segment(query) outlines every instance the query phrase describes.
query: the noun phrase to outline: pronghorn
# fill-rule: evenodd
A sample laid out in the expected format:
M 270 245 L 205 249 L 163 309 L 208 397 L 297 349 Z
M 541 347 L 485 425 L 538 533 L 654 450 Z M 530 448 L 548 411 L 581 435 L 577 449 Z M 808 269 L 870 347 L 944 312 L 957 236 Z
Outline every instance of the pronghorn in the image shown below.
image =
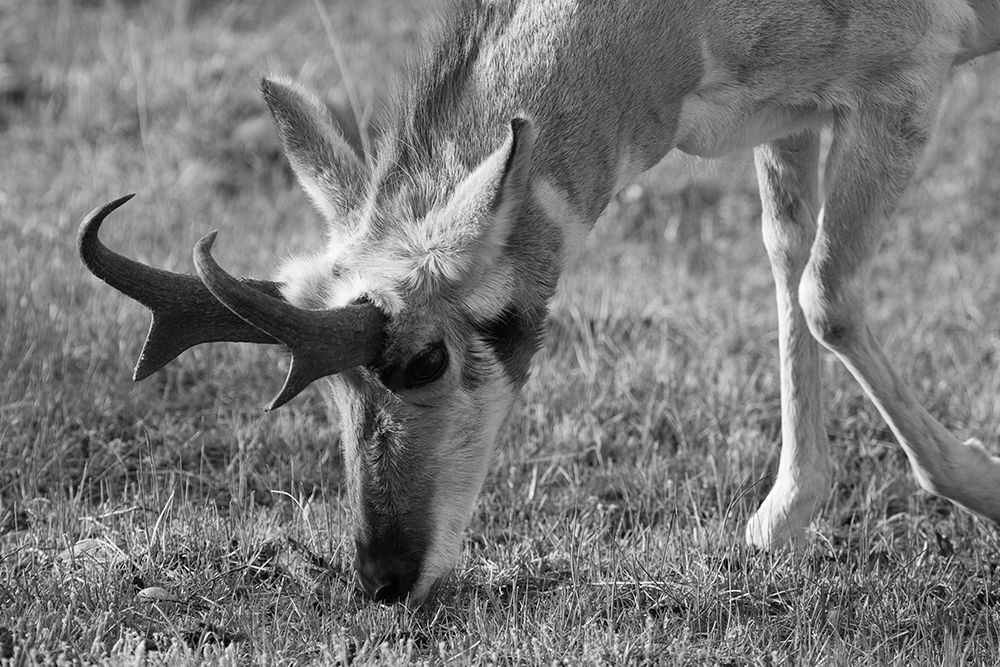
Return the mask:
M 706 158 L 754 146 L 763 210 L 763 238 L 776 281 L 781 365 L 782 447 L 776 483 L 745 529 L 749 544 L 769 549 L 796 541 L 828 494 L 832 468 L 820 405 L 819 345 L 832 351 L 860 382 L 898 438 L 922 487 L 1000 521 L 1000 462 L 975 441 L 960 443 L 925 411 L 895 373 L 866 323 L 864 286 L 871 258 L 929 136 L 945 81 L 954 66 L 1000 48 L 1000 1 L 984 0 L 475 0 L 461 3 L 431 54 L 394 107 L 375 155 L 359 157 L 345 141 L 322 103 L 295 82 L 265 78 L 261 87 L 289 161 L 308 197 L 330 223 L 327 249 L 285 264 L 276 282 L 238 280 L 225 273 L 210 256 L 214 231 L 195 246 L 196 277 L 155 270 L 111 252 L 96 238 L 102 222 L 126 197 L 94 210 L 80 226 L 80 254 L 93 273 L 153 310 L 153 322 L 133 377 L 143 379 L 195 343 L 224 340 L 285 344 L 293 353 L 288 378 L 270 408 L 282 405 L 316 379 L 328 376 L 340 416 L 359 579 L 367 592 L 380 601 L 421 600 L 455 562 L 463 534 L 488 470 L 497 434 L 527 377 L 564 259 L 622 185 L 675 149 Z M 822 206 L 818 184 L 819 132 L 833 130 Z

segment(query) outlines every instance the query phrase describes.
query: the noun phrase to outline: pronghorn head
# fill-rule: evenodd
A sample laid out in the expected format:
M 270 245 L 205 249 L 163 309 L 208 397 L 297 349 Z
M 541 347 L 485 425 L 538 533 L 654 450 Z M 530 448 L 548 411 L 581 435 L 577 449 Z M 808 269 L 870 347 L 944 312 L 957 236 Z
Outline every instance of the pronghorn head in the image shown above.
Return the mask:
M 309 197 L 330 223 L 326 249 L 286 263 L 275 283 L 232 278 L 218 266 L 210 254 L 214 233 L 204 238 L 194 251 L 199 277 L 173 274 L 143 266 L 109 251 L 96 237 L 100 224 L 126 197 L 94 211 L 81 226 L 79 250 L 93 273 L 153 309 L 153 322 L 134 377 L 149 375 L 189 346 L 206 341 L 230 340 L 285 344 L 293 354 L 285 386 L 269 407 L 282 405 L 315 379 L 328 377 L 340 415 L 348 492 L 354 518 L 357 569 L 364 589 L 379 601 L 420 600 L 455 563 L 463 534 L 487 472 L 500 428 L 527 376 L 530 360 L 540 343 L 546 310 L 558 273 L 561 238 L 528 194 L 536 136 L 531 122 L 514 114 L 473 137 L 443 136 L 421 147 L 403 133 L 385 138 L 374 161 L 363 161 L 342 138 L 323 104 L 292 82 L 265 80 L 262 87 L 292 168 Z
M 538 255 L 524 250 L 524 225 L 531 225 L 527 192 L 536 132 L 529 121 L 516 117 L 497 124 L 492 137 L 474 148 L 445 136 L 421 158 L 414 158 L 412 142 L 386 138 L 373 165 L 365 165 L 339 136 L 323 105 L 300 87 L 287 82 L 265 81 L 262 90 L 276 122 L 285 152 L 304 190 L 329 221 L 331 236 L 325 251 L 287 263 L 281 274 L 286 299 L 299 307 L 331 309 L 361 303 L 374 304 L 385 316 L 383 348 L 372 363 L 330 377 L 340 414 L 349 492 L 354 511 L 358 570 L 365 588 L 377 598 L 422 597 L 433 582 L 453 566 L 475 501 L 484 482 L 499 429 L 527 375 L 529 361 L 540 341 L 548 294 L 538 277 Z M 547 237 L 535 231 L 535 244 Z

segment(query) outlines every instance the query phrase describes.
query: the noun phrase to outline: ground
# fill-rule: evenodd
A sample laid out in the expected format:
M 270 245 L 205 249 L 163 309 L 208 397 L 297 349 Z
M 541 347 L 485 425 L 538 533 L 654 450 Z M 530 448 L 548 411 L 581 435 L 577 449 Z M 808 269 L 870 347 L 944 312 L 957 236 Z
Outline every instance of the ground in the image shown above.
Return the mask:
M 805 549 L 793 554 L 756 554 L 742 545 L 743 524 L 765 495 L 777 462 L 779 427 L 777 336 L 770 274 L 759 235 L 759 205 L 748 154 L 719 163 L 673 156 L 618 196 L 562 280 L 543 353 L 507 427 L 455 572 L 432 603 L 416 611 L 370 603 L 356 592 L 342 494 L 337 420 L 320 383 L 274 415 L 259 410 L 283 379 L 285 359 L 274 350 L 238 345 L 202 345 L 141 384 L 127 381 L 147 324 L 144 310 L 88 275 L 75 254 L 76 225 L 92 207 L 130 191 L 138 196 L 107 223 L 104 239 L 118 250 L 167 269 L 191 272 L 190 248 L 203 233 L 218 228 L 220 263 L 236 272 L 268 278 L 282 257 L 316 245 L 323 231 L 280 156 L 256 87 L 269 71 L 295 76 L 326 98 L 340 117 L 364 127 L 435 23 L 428 0 L 276 3 L 194 0 L 182 3 L 0 0 L 0 656 L 77 663 L 562 664 L 984 664 L 1000 656 L 1000 533 L 994 525 L 917 489 L 903 456 L 875 410 L 832 356 L 823 357 L 828 429 L 837 456 L 836 485 Z M 975 435 L 996 452 L 1000 430 L 1000 63 L 995 57 L 959 69 L 946 95 L 938 133 L 886 239 L 871 285 L 873 326 L 930 411 L 963 439 Z

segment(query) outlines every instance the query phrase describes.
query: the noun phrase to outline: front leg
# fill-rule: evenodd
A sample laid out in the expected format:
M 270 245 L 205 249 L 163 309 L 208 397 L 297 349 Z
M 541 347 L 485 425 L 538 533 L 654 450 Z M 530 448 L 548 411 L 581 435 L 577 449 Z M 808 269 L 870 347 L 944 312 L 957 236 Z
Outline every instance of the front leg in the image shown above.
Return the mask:
M 819 134 L 815 130 L 777 140 L 756 149 L 755 156 L 762 206 L 762 232 L 775 280 L 779 331 L 782 444 L 776 480 L 766 499 L 746 526 L 746 542 L 760 548 L 772 548 L 796 541 L 827 497 L 831 481 L 831 464 L 828 440 L 825 433 L 820 395 L 819 347 L 808 328 L 798 298 L 799 286 L 815 236 L 818 211 L 818 184 Z
M 861 105 L 839 120 L 827 172 L 830 184 L 814 247 L 800 289 L 800 298 L 812 333 L 839 357 L 878 408 L 905 452 L 920 486 L 1000 522 L 1000 458 L 989 455 L 978 441 L 960 442 L 922 407 L 911 390 L 898 376 L 867 323 L 865 308 L 865 287 L 871 261 L 881 239 L 888 218 L 912 174 L 933 122 L 937 98 L 937 92 L 917 94 L 894 105 Z

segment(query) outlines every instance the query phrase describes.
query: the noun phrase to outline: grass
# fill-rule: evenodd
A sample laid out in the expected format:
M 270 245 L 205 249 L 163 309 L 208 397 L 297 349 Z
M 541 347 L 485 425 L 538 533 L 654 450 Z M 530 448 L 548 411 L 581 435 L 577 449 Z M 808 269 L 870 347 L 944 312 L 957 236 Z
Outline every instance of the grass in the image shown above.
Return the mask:
M 126 381 L 146 326 L 146 313 L 87 274 L 75 255 L 75 226 L 91 207 L 131 190 L 139 196 L 107 224 L 106 241 L 129 255 L 174 270 L 191 271 L 189 249 L 204 232 L 217 227 L 222 265 L 263 277 L 282 256 L 314 244 L 322 230 L 276 151 L 255 86 L 261 74 L 276 71 L 300 77 L 350 117 L 348 92 L 314 3 L 62 2 L 0 4 L 0 294 L 0 658 L 26 663 L 497 664 L 995 664 L 1000 654 L 1000 535 L 994 525 L 917 490 L 902 454 L 871 404 L 832 357 L 824 357 L 828 432 L 837 454 L 837 484 L 807 548 L 797 554 L 760 555 L 742 547 L 742 524 L 765 495 L 778 458 L 779 412 L 776 328 L 769 271 L 758 236 L 759 205 L 747 154 L 719 164 L 673 156 L 617 198 L 566 275 L 553 309 L 546 348 L 508 426 L 468 536 L 461 564 L 433 604 L 416 611 L 370 604 L 355 592 L 340 480 L 336 417 L 319 387 L 269 417 L 258 410 L 284 374 L 280 356 L 251 346 L 202 346 L 139 385 Z M 1000 162 L 1000 76 L 995 58 L 960 69 L 947 95 L 939 131 L 871 278 L 872 316 L 892 358 L 935 416 L 964 438 L 976 434 L 995 449 L 1000 426 L 1000 199 L 995 191 Z M 327 6 L 360 105 L 373 109 L 430 24 L 428 3 L 351 1 Z

